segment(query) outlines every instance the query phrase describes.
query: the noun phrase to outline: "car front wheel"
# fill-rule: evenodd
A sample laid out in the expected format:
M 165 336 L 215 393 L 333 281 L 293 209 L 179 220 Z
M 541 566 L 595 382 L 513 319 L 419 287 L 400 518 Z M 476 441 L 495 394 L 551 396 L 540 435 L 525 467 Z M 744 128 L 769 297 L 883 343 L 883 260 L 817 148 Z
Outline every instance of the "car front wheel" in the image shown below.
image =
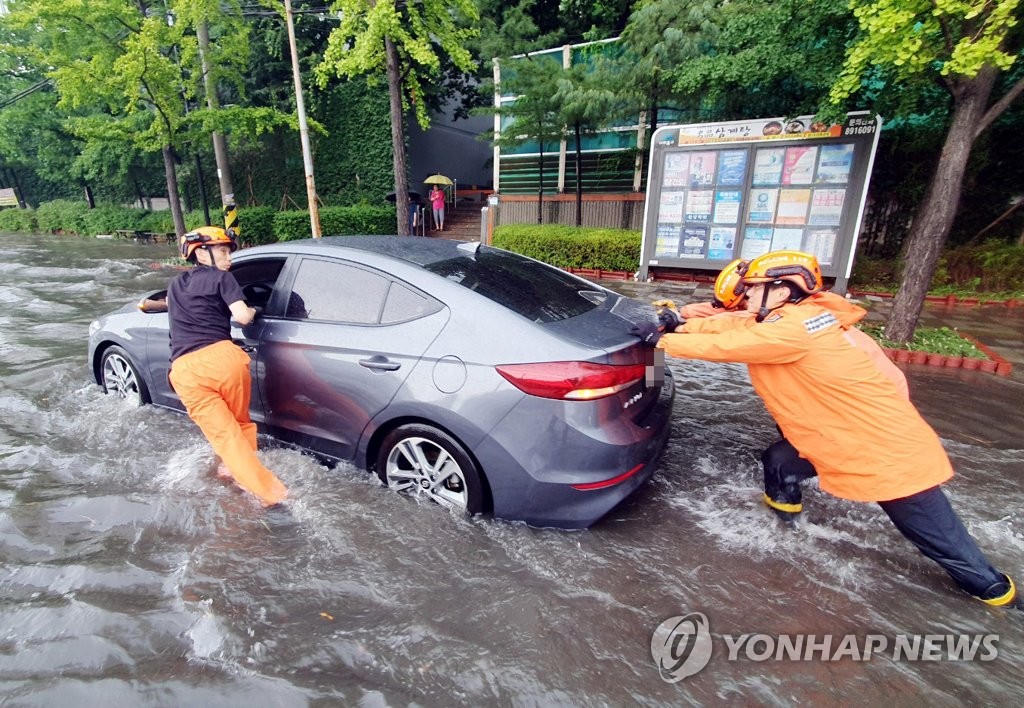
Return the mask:
M 101 379 L 105 393 L 116 395 L 131 402 L 136 406 L 151 402 L 149 394 L 145 384 L 125 350 L 116 345 L 110 347 L 104 352 L 101 365 Z
M 381 481 L 389 488 L 427 498 L 448 508 L 460 509 L 472 515 L 484 511 L 484 493 L 482 479 L 477 467 L 461 444 L 447 433 L 426 425 L 411 424 L 401 426 L 390 432 L 383 440 L 377 457 L 376 470 Z

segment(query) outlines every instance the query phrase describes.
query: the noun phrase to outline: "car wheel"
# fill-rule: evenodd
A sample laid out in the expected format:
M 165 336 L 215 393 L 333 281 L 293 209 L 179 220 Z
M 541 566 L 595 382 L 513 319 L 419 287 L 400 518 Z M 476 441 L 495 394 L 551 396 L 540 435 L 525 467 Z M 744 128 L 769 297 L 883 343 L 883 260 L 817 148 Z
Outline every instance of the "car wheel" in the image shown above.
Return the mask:
M 101 379 L 105 394 L 114 394 L 133 403 L 138 406 L 150 402 L 149 392 L 143 380 L 125 350 L 116 345 L 110 347 L 104 352 L 101 362 Z
M 428 498 L 448 508 L 461 509 L 472 515 L 484 511 L 482 478 L 477 467 L 461 444 L 448 434 L 427 425 L 411 424 L 401 426 L 390 432 L 383 440 L 377 456 L 376 470 L 381 481 L 389 488 Z

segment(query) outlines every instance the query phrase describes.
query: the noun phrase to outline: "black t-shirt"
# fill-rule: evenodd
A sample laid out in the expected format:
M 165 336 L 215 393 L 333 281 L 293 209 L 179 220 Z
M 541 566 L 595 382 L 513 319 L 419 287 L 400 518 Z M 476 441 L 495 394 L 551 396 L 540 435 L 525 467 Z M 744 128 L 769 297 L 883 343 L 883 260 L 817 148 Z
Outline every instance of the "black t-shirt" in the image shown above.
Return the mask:
M 234 276 L 229 272 L 206 266 L 198 266 L 181 274 L 171 282 L 168 292 L 168 303 L 171 355 L 171 361 L 208 345 L 224 340 L 230 340 L 230 304 L 245 298 Z

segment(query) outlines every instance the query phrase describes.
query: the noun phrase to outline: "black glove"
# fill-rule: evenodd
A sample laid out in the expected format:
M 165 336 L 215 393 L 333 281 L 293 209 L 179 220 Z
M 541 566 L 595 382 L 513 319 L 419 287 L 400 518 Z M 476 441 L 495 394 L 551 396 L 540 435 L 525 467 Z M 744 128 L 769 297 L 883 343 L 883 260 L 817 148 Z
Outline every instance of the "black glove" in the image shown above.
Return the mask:
M 685 322 L 685 319 L 680 317 L 678 313 L 666 307 L 657 310 L 657 314 L 658 320 L 664 332 L 669 333 L 674 332 L 676 328 Z
M 629 334 L 636 336 L 640 339 L 642 343 L 648 346 L 655 347 L 662 334 L 658 324 L 649 321 L 645 321 L 635 325 L 630 329 Z

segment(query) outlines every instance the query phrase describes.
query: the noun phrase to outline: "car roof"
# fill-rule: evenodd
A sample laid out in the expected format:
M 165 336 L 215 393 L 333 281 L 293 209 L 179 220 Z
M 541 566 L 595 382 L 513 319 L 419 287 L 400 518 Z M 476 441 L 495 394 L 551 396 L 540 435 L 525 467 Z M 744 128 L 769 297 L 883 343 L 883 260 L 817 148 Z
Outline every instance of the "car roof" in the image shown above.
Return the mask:
M 366 235 L 362 236 L 332 236 L 319 239 L 307 239 L 283 242 L 246 249 L 242 253 L 248 255 L 292 253 L 310 254 L 321 253 L 325 250 L 334 251 L 355 250 L 369 252 L 402 260 L 422 267 L 457 257 L 465 257 L 473 253 L 478 248 L 490 249 L 477 243 L 444 239 L 402 236 L 387 236 Z

